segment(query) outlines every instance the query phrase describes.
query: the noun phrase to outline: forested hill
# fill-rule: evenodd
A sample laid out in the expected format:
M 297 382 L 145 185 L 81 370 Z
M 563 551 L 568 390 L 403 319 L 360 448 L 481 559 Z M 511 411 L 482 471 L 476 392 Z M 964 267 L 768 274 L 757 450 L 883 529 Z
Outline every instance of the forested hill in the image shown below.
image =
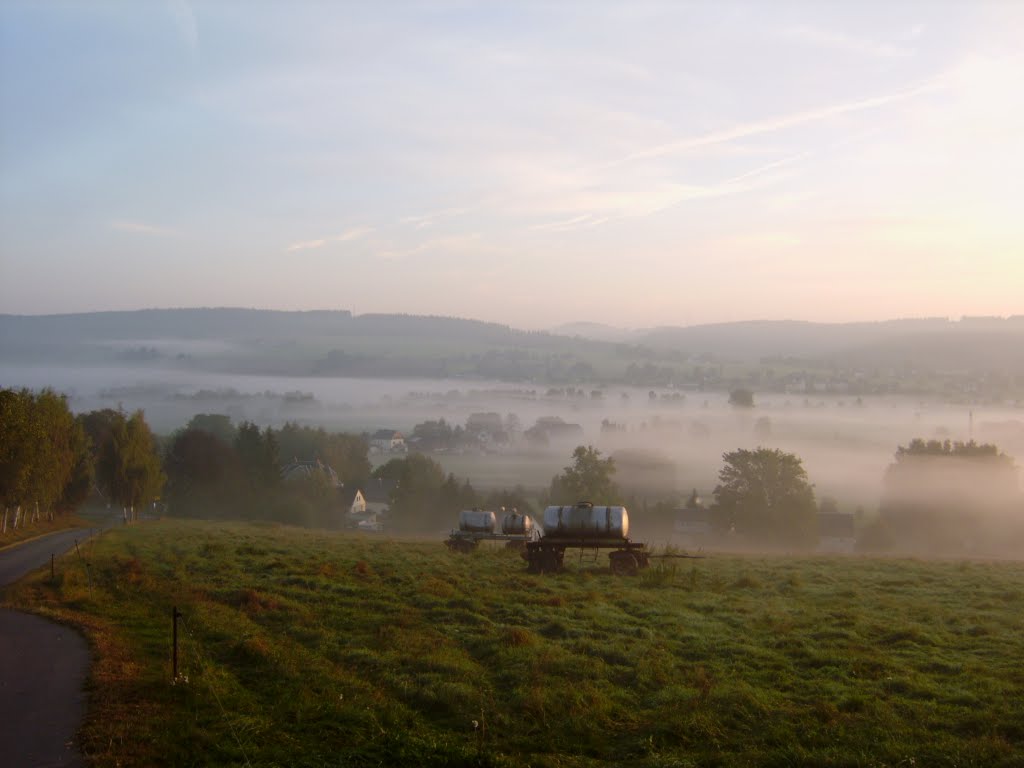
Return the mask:
M 345 334 L 428 336 L 444 335 L 504 342 L 523 333 L 499 324 L 457 318 L 392 314 L 367 314 L 354 316 L 348 310 L 281 311 L 234 308 L 196 308 L 192 309 L 153 309 L 36 316 L 0 315 L 0 343 L 43 342 L 78 340 L 169 338 L 217 340 L 264 338 L 288 338 L 305 335 L 317 337 Z
M 821 363 L 850 367 L 903 367 L 946 370 L 1002 370 L 1024 373 L 1024 315 L 1007 318 L 966 318 L 956 321 L 940 318 L 893 320 L 880 322 L 834 324 L 788 321 L 739 322 L 675 328 L 659 328 L 636 333 L 630 341 L 654 348 L 682 350 L 692 354 L 714 353 L 718 358 L 762 362 Z
M 0 315 L 0 363 L 143 364 L 237 373 L 336 376 L 472 377 L 542 384 L 622 384 L 716 389 L 741 384 L 763 389 L 830 386 L 867 391 L 927 391 L 936 387 L 948 393 L 979 392 L 979 382 L 1004 396 L 1024 390 L 1024 317 L 899 320 L 873 323 L 743 322 L 632 331 L 582 323 L 560 327 L 563 333 L 529 332 L 494 323 L 459 318 L 389 314 L 354 315 L 343 310 L 295 312 L 205 307 L 40 316 Z
M 11 363 L 93 365 L 124 364 L 166 366 L 244 374 L 329 375 L 371 377 L 474 377 L 521 381 L 582 382 L 604 377 L 592 366 L 624 353 L 627 361 L 636 355 L 609 343 L 514 329 L 502 324 L 448 317 L 389 314 L 353 315 L 349 310 L 295 312 L 229 308 L 166 309 L 39 316 L 0 315 L 0 361 Z

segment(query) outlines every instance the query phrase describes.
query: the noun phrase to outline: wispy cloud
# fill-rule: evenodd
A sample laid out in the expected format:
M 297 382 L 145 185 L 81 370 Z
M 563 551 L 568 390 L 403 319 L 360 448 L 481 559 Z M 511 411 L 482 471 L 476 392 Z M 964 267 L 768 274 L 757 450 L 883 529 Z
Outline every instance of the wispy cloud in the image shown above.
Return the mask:
M 185 0 L 168 0 L 168 6 L 180 35 L 187 46 L 192 56 L 199 56 L 199 36 L 197 20 L 191 4 Z
M 897 45 L 868 39 L 807 25 L 800 25 L 784 29 L 777 33 L 780 38 L 831 50 L 882 59 L 909 58 L 915 54 L 915 50 Z
M 370 227 L 355 227 L 344 232 L 332 239 L 339 242 L 346 242 L 362 238 L 374 232 L 374 229 Z
M 657 145 L 631 153 L 612 165 L 665 156 L 737 140 L 821 121 L 842 115 L 878 108 L 942 90 L 949 87 L 945 77 L 938 77 L 904 90 L 869 98 L 834 104 L 823 107 L 747 123 L 724 129 Z
M 471 207 L 452 207 L 428 213 L 403 217 L 400 221 L 403 224 L 409 225 L 419 229 L 426 228 L 432 226 L 439 221 L 466 214 L 471 211 Z
M 405 259 L 421 253 L 437 251 L 463 251 L 471 247 L 478 251 L 477 247 L 481 240 L 481 234 L 475 232 L 430 239 L 408 248 L 395 248 L 382 251 L 376 257 L 385 261 L 392 261 Z
M 542 223 L 531 226 L 530 229 L 537 231 L 550 231 L 554 232 L 567 231 L 597 226 L 610 220 L 611 217 L 601 217 L 591 213 L 587 213 L 563 220 Z
M 134 220 L 119 219 L 114 220 L 109 223 L 110 228 L 118 231 L 130 233 L 164 237 L 179 236 L 181 233 L 175 230 L 146 223 Z
M 376 231 L 369 227 L 356 227 L 347 230 L 337 235 L 309 240 L 296 242 L 286 247 L 285 252 L 293 252 L 317 249 L 333 242 L 348 242 L 360 239 Z
M 325 238 L 306 241 L 300 241 L 289 245 L 286 249 L 287 252 L 293 252 L 305 250 L 310 250 L 319 248 L 323 246 L 328 242 Z

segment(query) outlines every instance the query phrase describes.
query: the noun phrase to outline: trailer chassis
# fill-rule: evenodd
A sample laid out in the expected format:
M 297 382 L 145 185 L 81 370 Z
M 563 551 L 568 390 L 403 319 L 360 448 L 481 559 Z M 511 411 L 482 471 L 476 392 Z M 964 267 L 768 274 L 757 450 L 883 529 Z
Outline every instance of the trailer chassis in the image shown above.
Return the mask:
M 645 544 L 625 539 L 546 538 L 537 541 L 527 542 L 523 556 L 527 560 L 528 572 L 540 574 L 549 573 L 558 573 L 564 569 L 564 558 L 566 549 L 592 550 L 609 549 L 614 550 L 608 553 L 610 569 L 614 575 L 636 575 L 640 570 L 649 566 L 649 555 Z

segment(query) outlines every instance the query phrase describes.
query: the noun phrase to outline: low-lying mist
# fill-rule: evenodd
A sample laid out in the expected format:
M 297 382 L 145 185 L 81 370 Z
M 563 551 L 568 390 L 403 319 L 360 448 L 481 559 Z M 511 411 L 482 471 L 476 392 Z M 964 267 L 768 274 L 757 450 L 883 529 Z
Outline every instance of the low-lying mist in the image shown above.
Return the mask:
M 516 426 L 507 443 L 431 453 L 446 470 L 484 490 L 520 486 L 540 492 L 567 463 L 573 446 L 586 442 L 617 460 L 616 482 L 628 497 L 641 501 L 679 500 L 693 488 L 710 501 L 726 451 L 763 446 L 793 453 L 801 458 L 818 499 L 833 498 L 841 511 L 875 516 L 882 504 L 886 474 L 898 447 L 915 438 L 991 442 L 1011 457 L 1024 457 L 1024 410 L 1018 407 L 972 406 L 891 396 L 855 397 L 836 395 L 756 395 L 753 409 L 729 405 L 727 394 L 632 387 L 555 388 L 469 380 L 368 379 L 328 377 L 241 376 L 139 366 L 58 367 L 29 365 L 7 368 L 3 386 L 48 387 L 67 394 L 74 412 L 103 408 L 143 409 L 155 432 L 167 434 L 183 427 L 196 413 L 224 413 L 234 421 L 276 427 L 288 422 L 362 434 L 384 428 L 398 430 L 410 437 L 416 424 L 443 419 L 452 427 L 464 425 L 472 414 L 493 413 Z M 533 424 L 554 417 L 579 428 L 541 440 L 527 438 Z M 958 496 L 946 475 L 943 494 Z M 1013 482 L 1019 483 L 1019 469 L 1013 469 Z

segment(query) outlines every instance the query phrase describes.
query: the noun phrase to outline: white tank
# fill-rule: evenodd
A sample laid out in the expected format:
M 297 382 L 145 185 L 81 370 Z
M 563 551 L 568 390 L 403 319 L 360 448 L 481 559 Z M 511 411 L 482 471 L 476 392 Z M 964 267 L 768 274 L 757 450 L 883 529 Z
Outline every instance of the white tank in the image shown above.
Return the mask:
M 531 517 L 527 515 L 521 515 L 515 512 L 504 515 L 501 525 L 502 533 L 509 535 L 525 535 L 530 533 L 533 529 L 533 521 Z
M 624 506 L 595 506 L 587 502 L 582 502 L 574 506 L 550 506 L 545 509 L 543 519 L 544 537 L 581 538 L 608 538 L 623 539 L 627 537 L 629 527 L 628 512 Z
M 459 517 L 459 530 L 464 532 L 485 533 L 493 533 L 496 525 L 496 517 L 494 512 L 475 509 L 461 511 Z

